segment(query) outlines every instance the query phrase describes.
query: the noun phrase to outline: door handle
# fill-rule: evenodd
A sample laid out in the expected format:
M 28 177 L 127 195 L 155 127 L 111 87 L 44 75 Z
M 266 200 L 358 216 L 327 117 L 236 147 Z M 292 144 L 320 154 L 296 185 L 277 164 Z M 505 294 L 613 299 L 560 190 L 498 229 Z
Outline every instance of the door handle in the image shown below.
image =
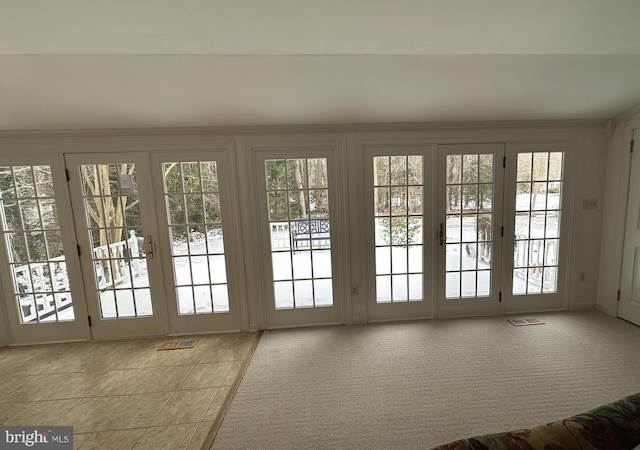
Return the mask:
M 144 246 L 145 254 L 147 258 L 152 259 L 154 258 L 154 246 L 151 235 L 146 235 L 144 241 Z
M 440 223 L 439 232 L 440 246 L 442 246 L 445 244 L 444 227 L 444 223 Z

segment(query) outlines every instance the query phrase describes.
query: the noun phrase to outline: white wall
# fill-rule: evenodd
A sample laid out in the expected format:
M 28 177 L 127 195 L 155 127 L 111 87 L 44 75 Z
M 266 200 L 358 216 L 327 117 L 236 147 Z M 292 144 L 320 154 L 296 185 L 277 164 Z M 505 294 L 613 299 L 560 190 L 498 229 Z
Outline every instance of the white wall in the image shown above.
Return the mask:
M 620 280 L 629 180 L 630 155 L 630 143 L 633 137 L 634 129 L 640 128 L 640 106 L 618 117 L 611 125 L 615 130 L 609 140 L 606 167 L 606 180 L 604 204 L 599 278 L 597 296 L 597 309 L 615 317 L 618 308 L 617 297 Z M 635 149 L 638 151 L 638 142 Z
M 578 153 L 576 161 L 576 180 L 574 196 L 573 236 L 571 253 L 572 265 L 569 282 L 574 289 L 570 294 L 570 305 L 573 300 L 572 309 L 593 309 L 596 304 L 600 266 L 600 239 L 602 228 L 605 184 L 606 154 L 606 137 L 602 129 L 592 129 L 583 131 L 582 140 L 582 148 Z M 583 203 L 584 199 L 596 199 L 598 203 L 597 209 L 583 209 Z M 580 281 L 580 274 L 584 274 L 584 281 Z

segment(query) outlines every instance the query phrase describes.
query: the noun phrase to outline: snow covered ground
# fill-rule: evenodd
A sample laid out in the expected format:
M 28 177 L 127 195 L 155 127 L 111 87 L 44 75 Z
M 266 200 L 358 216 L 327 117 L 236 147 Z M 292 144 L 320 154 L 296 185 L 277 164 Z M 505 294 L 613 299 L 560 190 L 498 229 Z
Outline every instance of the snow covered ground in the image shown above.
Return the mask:
M 173 243 L 173 254 L 172 258 L 178 302 L 178 310 L 180 314 L 196 314 L 229 311 L 229 301 L 226 283 L 227 279 L 223 251 L 222 234 L 210 232 L 205 238 L 205 234 L 194 234 L 191 241 L 176 239 Z M 139 275 L 122 283 L 116 286 L 115 290 L 107 289 L 100 293 L 101 308 L 103 317 L 127 317 L 152 315 L 152 305 L 146 259 L 142 258 L 139 261 Z

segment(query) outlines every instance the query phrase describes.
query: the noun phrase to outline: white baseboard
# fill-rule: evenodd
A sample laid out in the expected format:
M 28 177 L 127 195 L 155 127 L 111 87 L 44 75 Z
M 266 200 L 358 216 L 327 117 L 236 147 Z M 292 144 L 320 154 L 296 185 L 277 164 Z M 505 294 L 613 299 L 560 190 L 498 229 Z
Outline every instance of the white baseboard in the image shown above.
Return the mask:
M 611 309 L 599 304 L 596 304 L 595 309 L 605 314 L 610 316 L 615 317 L 617 316 L 617 312 L 615 311 L 611 311 Z
M 592 310 L 597 309 L 597 306 L 595 302 L 591 302 L 587 303 L 575 303 L 571 306 L 573 311 L 577 311 Z

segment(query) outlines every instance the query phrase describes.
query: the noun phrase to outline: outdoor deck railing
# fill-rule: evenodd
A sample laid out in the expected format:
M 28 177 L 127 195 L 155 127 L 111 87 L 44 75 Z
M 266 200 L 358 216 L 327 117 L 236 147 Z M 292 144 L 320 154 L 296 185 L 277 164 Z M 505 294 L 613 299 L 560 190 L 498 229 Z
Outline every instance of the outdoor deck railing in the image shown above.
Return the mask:
M 289 222 L 275 222 L 270 224 L 271 246 L 272 250 L 281 249 L 290 249 L 290 237 Z
M 96 275 L 99 289 L 103 289 L 121 284 L 132 277 L 135 277 L 141 274 L 140 268 L 139 239 L 136 235 L 135 230 L 130 230 L 130 237 L 126 240 L 121 241 L 93 248 L 94 258 L 94 263 L 96 266 Z
M 517 235 L 514 253 L 514 275 L 533 284 L 540 286 L 544 283 L 544 288 L 553 288 L 556 284 L 556 273 L 551 271 L 557 266 L 556 256 L 557 254 L 557 241 L 553 240 L 527 240 L 522 236 Z
M 50 259 L 48 262 L 41 262 L 18 266 L 14 270 L 23 324 L 34 321 L 39 314 L 41 320 L 54 314 L 55 309 L 61 310 L 71 304 L 71 296 L 69 292 L 69 282 L 64 255 Z

